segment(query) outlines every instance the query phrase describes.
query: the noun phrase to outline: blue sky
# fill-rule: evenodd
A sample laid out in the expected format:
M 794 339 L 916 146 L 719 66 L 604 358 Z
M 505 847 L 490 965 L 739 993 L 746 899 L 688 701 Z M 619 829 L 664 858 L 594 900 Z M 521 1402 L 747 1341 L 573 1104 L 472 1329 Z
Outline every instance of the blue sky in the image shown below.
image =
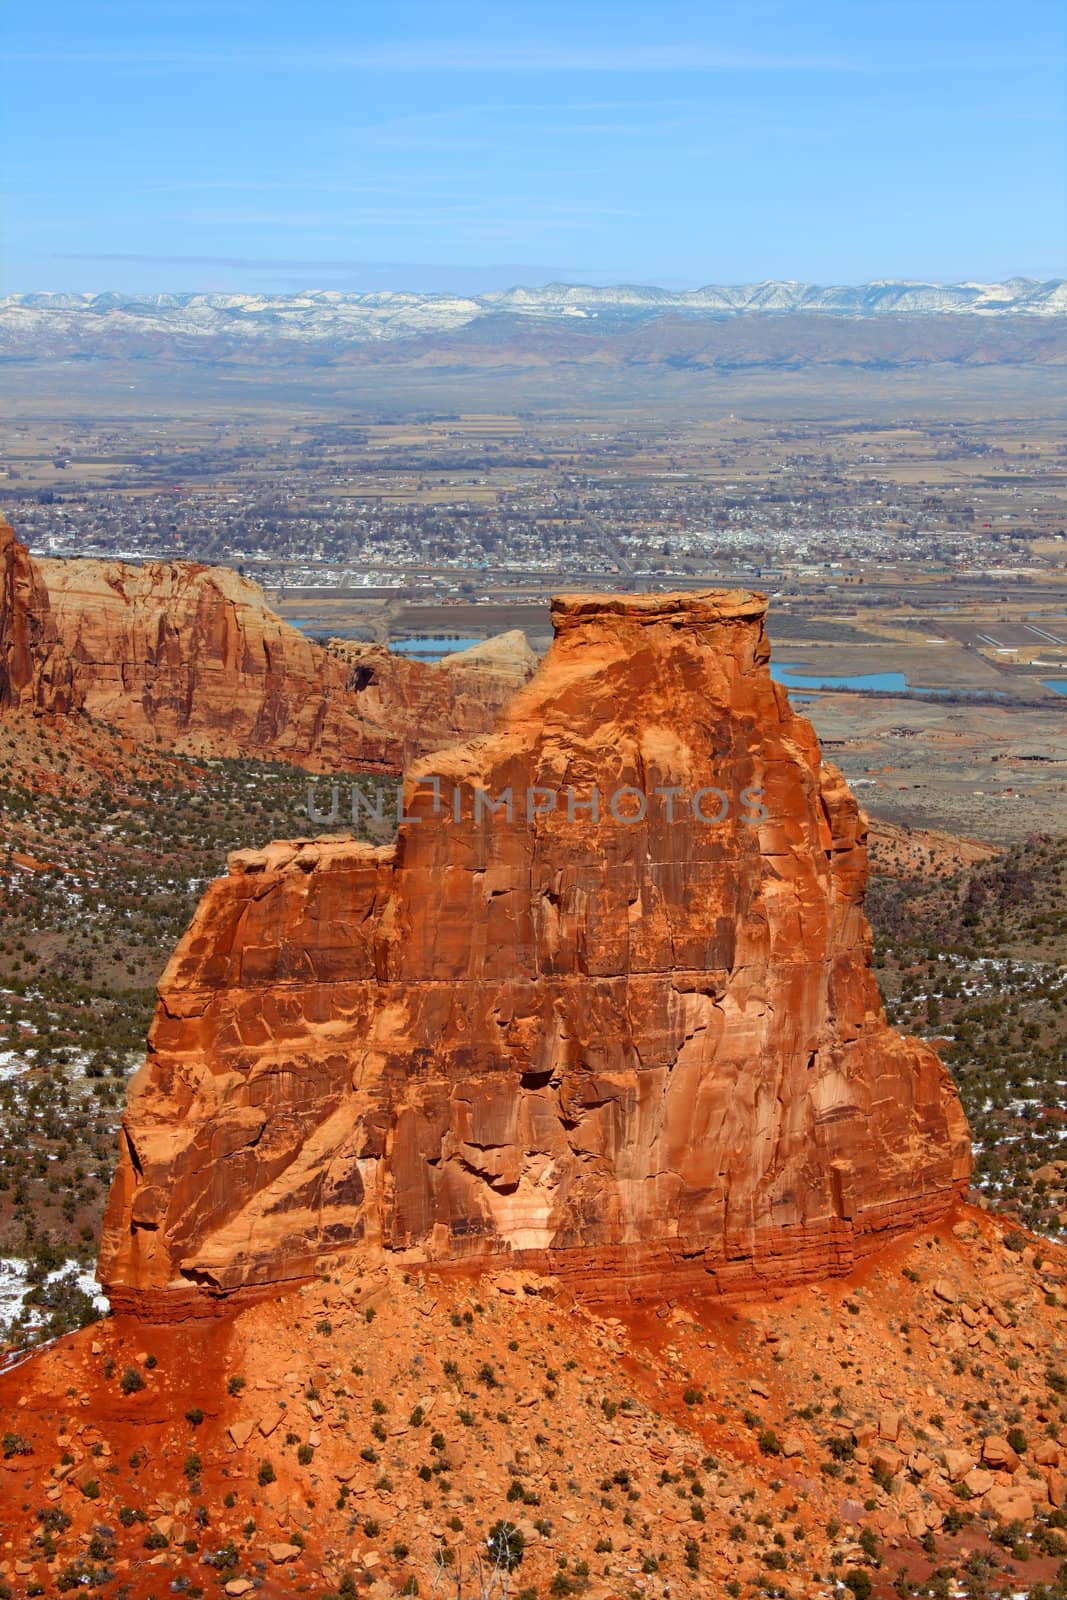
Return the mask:
M 474 290 L 553 279 L 683 285 L 776 278 L 849 283 L 878 277 L 981 278 L 1062 276 L 1065 269 L 1064 25 L 1060 3 L 938 0 L 662 0 L 656 5 L 619 0 L 435 1 L 297 0 L 6 0 L 2 286 L 5 290 L 395 288 Z

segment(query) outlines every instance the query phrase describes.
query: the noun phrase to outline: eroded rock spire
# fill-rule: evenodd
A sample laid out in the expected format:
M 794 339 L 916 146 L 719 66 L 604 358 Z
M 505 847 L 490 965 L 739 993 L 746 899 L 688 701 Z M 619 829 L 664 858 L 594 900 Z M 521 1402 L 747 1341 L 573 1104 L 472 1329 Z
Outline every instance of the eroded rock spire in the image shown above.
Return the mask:
M 180 1313 L 208 1293 L 271 1287 L 314 1273 L 342 1252 L 388 1253 L 415 1262 L 526 1265 L 573 1275 L 589 1293 L 615 1296 L 694 1281 L 727 1291 L 841 1273 L 885 1238 L 939 1215 L 967 1185 L 969 1132 L 951 1080 L 931 1048 L 888 1027 L 873 976 L 862 902 L 867 872 L 864 819 L 839 772 L 822 760 L 815 734 L 771 678 L 762 596 L 719 591 L 642 597 L 572 596 L 554 603 L 555 643 L 534 679 L 507 706 L 496 732 L 427 759 L 408 773 L 407 815 L 394 846 L 373 847 L 339 839 L 288 842 L 231 857 L 230 875 L 211 886 L 163 978 L 147 1063 L 132 1085 L 99 1269 L 116 1305 Z

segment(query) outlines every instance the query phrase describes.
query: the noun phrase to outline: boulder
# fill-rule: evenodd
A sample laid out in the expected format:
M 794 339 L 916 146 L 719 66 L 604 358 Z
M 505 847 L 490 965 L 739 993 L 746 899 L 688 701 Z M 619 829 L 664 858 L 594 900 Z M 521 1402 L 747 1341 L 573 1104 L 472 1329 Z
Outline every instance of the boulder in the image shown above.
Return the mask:
M 947 1448 L 943 1452 L 941 1458 L 950 1482 L 957 1483 L 964 1480 L 976 1465 L 973 1455 L 962 1449 Z
M 1020 1458 L 1005 1438 L 990 1435 L 983 1438 L 981 1458 L 983 1464 L 994 1470 L 1014 1472 L 1020 1463 Z

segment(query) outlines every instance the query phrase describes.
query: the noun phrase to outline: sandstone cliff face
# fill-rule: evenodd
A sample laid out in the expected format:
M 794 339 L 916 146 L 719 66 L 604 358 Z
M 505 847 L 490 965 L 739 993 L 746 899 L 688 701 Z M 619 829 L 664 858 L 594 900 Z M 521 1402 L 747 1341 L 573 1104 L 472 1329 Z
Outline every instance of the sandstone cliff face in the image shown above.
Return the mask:
M 533 675 L 537 662 L 522 632 L 516 630 L 432 664 L 404 657 L 382 646 L 335 639 L 329 641 L 329 655 L 346 666 L 347 688 L 357 702 L 361 715 L 377 726 L 391 730 L 401 752 L 400 768 L 419 755 L 490 730 L 502 705 Z
M 140 740 L 153 739 L 180 753 L 282 760 L 326 772 L 354 769 L 400 771 L 415 755 L 468 734 L 488 730 L 512 686 L 506 674 L 491 683 L 482 678 L 460 701 L 458 721 L 452 711 L 452 680 L 437 667 L 406 661 L 381 649 L 371 671 L 354 674 L 350 662 L 312 641 L 269 609 L 261 588 L 230 570 L 184 562 L 132 564 L 89 560 L 39 562 L 65 649 L 76 662 L 89 714 Z
M 509 705 L 495 733 L 424 762 L 406 782 L 408 815 L 394 847 L 330 840 L 283 843 L 232 857 L 229 877 L 211 886 L 164 976 L 146 1064 L 133 1084 L 98 1269 L 117 1306 L 181 1313 L 201 1289 L 228 1291 L 293 1281 L 351 1249 L 421 1263 L 522 1264 L 573 1275 L 587 1293 L 642 1292 L 694 1280 L 724 1291 L 840 1273 L 889 1235 L 941 1214 L 965 1186 L 970 1164 L 968 1129 L 949 1077 L 931 1050 L 888 1029 L 870 968 L 864 821 L 839 772 L 822 761 L 813 730 L 770 679 L 762 597 L 711 591 L 700 595 L 568 598 L 555 603 L 556 642 L 535 678 Z M 510 789 L 514 811 L 474 816 L 479 790 L 497 800 Z M 599 789 L 599 817 L 584 808 Z
M 47 593 L 26 547 L 19 542 L 9 522 L 0 515 L 0 710 L 17 708 L 37 713 L 66 714 L 80 705 L 80 694 L 75 685 L 72 663 L 61 648 Z
M 301 763 L 315 761 L 325 770 L 355 765 L 394 770 L 399 757 L 395 739 L 360 716 L 347 693 L 345 670 L 318 646 L 270 612 L 258 587 L 229 570 L 190 563 L 144 563 L 45 560 L 39 563 L 65 647 L 77 664 L 89 714 L 140 740 L 152 739 L 183 754 L 253 756 Z

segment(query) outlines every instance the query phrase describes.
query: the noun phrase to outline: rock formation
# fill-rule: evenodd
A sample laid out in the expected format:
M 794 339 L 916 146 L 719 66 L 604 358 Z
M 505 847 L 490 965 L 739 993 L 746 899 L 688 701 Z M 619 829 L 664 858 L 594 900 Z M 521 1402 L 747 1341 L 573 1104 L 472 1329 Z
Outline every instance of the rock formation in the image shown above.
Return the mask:
M 399 769 L 417 756 L 455 743 L 457 739 L 489 731 L 503 703 L 535 672 L 537 660 L 521 630 L 514 630 L 432 664 L 408 658 L 379 645 L 330 639 L 329 654 L 347 667 L 347 689 L 354 695 L 361 714 L 377 727 L 390 730 L 400 747 Z
M 285 843 L 231 857 L 229 876 L 212 884 L 163 978 L 147 1061 L 132 1086 L 98 1268 L 117 1308 L 177 1316 L 221 1292 L 269 1287 L 310 1275 L 344 1251 L 417 1263 L 527 1266 L 571 1276 L 591 1296 L 699 1283 L 725 1292 L 842 1273 L 889 1236 L 941 1215 L 967 1185 L 969 1133 L 951 1081 L 931 1049 L 888 1028 L 874 981 L 862 901 L 866 877 L 865 822 L 840 773 L 822 760 L 814 732 L 770 678 L 763 597 L 732 591 L 679 595 L 565 597 L 552 607 L 557 639 L 535 678 L 510 703 L 493 733 L 421 763 L 406 780 L 406 814 L 395 845 L 374 847 L 336 838 Z
M 507 679 L 515 689 L 527 681 L 537 669 L 538 659 L 530 647 L 523 630 L 514 629 L 488 639 L 463 651 L 446 656 L 440 664 L 442 670 L 468 678 Z
M 89 714 L 140 740 L 153 740 L 181 753 L 280 760 L 326 772 L 356 769 L 399 772 L 417 754 L 490 727 L 514 683 L 507 672 L 473 679 L 453 715 L 453 678 L 437 667 L 405 660 L 381 648 L 359 672 L 340 653 L 323 648 L 269 609 L 261 588 L 231 570 L 185 562 L 132 564 L 89 560 L 39 562 L 65 648 L 76 663 Z
M 9 522 L 0 515 L 0 710 L 20 709 L 38 713 L 63 714 L 75 709 L 80 701 L 70 660 L 61 648 L 46 589 L 25 546 L 19 543 Z

